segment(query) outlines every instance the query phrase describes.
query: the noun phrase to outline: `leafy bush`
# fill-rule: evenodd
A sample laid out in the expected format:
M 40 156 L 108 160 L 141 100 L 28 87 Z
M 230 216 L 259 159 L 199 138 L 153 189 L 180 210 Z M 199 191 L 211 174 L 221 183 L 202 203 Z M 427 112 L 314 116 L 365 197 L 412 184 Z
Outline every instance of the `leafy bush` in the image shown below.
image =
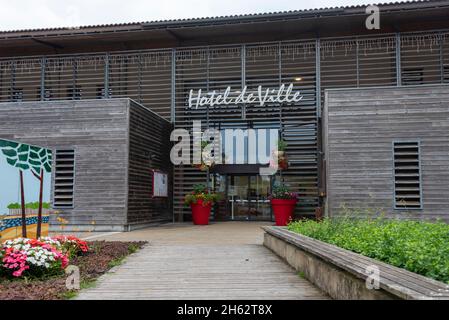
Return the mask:
M 287 147 L 287 142 L 284 140 L 280 139 L 277 144 L 279 152 L 280 151 L 285 151 L 285 150 Z
M 21 207 L 22 206 L 18 203 L 11 203 L 6 207 L 9 209 L 20 209 Z
M 25 204 L 25 208 L 34 209 L 38 209 L 39 207 L 39 202 L 31 202 Z M 17 203 L 11 203 L 6 207 L 9 209 L 19 209 L 21 208 L 21 204 Z M 45 209 L 50 209 L 50 203 L 44 202 L 42 204 L 42 208 Z
M 220 200 L 221 196 L 220 195 L 216 193 L 212 193 L 208 192 L 207 188 L 203 184 L 199 184 L 194 186 L 194 190 L 189 194 L 185 195 L 184 201 L 185 205 L 188 205 L 195 204 L 199 201 L 201 201 L 204 206 L 207 206 L 208 204 L 212 204 Z
M 449 225 L 442 222 L 435 223 L 420 221 L 394 220 L 378 218 L 356 219 L 348 217 L 325 219 L 321 222 L 306 220 L 291 223 L 287 229 L 340 247 L 387 263 L 449 284 Z
M 66 254 L 70 257 L 72 257 L 85 253 L 89 251 L 89 248 L 86 241 L 84 241 L 74 236 L 71 236 L 59 235 L 51 238 L 45 238 L 50 240 L 51 241 L 57 241 L 60 245 L 60 249 Z

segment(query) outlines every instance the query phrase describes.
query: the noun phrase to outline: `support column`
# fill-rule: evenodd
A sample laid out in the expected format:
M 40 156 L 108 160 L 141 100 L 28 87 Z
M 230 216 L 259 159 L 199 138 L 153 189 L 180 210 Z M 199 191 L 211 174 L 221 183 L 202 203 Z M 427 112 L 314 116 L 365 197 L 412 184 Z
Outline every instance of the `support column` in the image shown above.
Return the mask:
M 396 69 L 396 84 L 397 86 L 401 86 L 402 85 L 401 72 L 401 41 L 400 34 L 398 33 L 396 33 L 395 43 Z
M 109 89 L 109 74 L 110 64 L 109 54 L 106 54 L 105 56 L 105 60 L 104 77 L 104 98 L 110 98 Z
M 241 89 L 243 90 L 246 85 L 246 46 L 244 43 L 241 47 Z M 242 106 L 241 114 L 242 120 L 246 119 L 246 107 L 244 103 Z
M 315 56 L 315 65 L 316 85 L 316 97 L 317 113 L 317 117 L 320 118 L 321 116 L 321 82 L 320 73 L 321 69 L 320 64 L 320 57 L 321 53 L 320 46 L 320 40 L 318 37 L 315 42 L 315 49 L 316 53 Z
M 439 56 L 440 74 L 440 82 L 443 83 L 444 83 L 444 68 L 443 49 L 443 36 L 441 32 L 438 34 L 439 48 Z
M 45 77 L 46 61 L 46 57 L 42 57 L 41 60 L 41 65 L 40 84 L 40 100 L 43 101 L 45 100 Z
M 16 85 L 16 61 L 14 61 L 11 67 L 11 74 L 10 91 L 8 100 L 10 101 L 14 101 L 16 98 L 14 98 L 14 94 Z
M 281 42 L 279 42 L 278 45 L 278 53 L 277 51 L 278 57 L 278 80 L 279 88 L 282 84 L 282 61 L 281 46 Z M 279 103 L 279 139 L 282 140 L 284 139 L 283 115 L 282 110 L 283 106 L 282 102 L 280 105 Z M 278 170 L 280 183 L 284 183 L 283 179 L 282 170 Z
M 241 47 L 241 89 L 243 89 L 245 87 L 246 83 L 246 46 L 244 43 Z
M 360 39 L 356 38 L 356 73 L 357 87 L 360 87 L 360 75 L 359 58 L 359 40 Z
M 208 46 L 207 51 L 206 72 L 206 91 L 209 92 L 210 84 L 210 49 Z M 207 131 L 210 127 L 210 115 L 209 104 L 207 104 L 206 107 L 206 129 Z M 207 167 L 206 176 L 206 181 L 207 185 L 206 186 L 209 193 L 211 191 L 210 176 L 210 172 L 209 167 Z M 216 143 L 215 140 L 214 143 Z M 202 137 L 201 140 L 202 142 Z
M 325 201 L 326 193 L 325 195 L 326 185 L 325 176 L 323 173 L 325 165 L 324 164 L 323 141 L 322 133 L 323 135 L 321 112 L 322 108 L 321 89 L 321 42 L 318 37 L 315 41 L 315 64 L 316 86 L 316 105 L 317 109 L 316 114 L 316 120 L 317 126 L 316 130 L 317 142 L 317 179 L 318 203 L 315 209 L 315 216 L 319 217 L 323 211 L 323 207 L 325 206 Z
M 142 59 L 142 54 L 139 54 L 138 63 L 138 95 L 139 103 L 143 104 L 142 103 L 142 77 L 143 69 L 142 71 L 143 66 Z
M 170 110 L 170 120 L 174 128 L 176 119 L 176 50 L 174 47 L 171 51 L 171 87 Z M 172 198 L 171 202 L 172 214 L 172 220 L 175 224 L 176 216 L 174 198 L 175 198 L 174 185 L 175 183 L 176 169 L 174 165 L 172 167 Z M 182 209 L 178 211 L 178 221 L 181 222 L 183 221 L 183 211 Z M 185 173 L 182 171 L 179 175 L 183 176 Z
M 171 122 L 175 124 L 176 118 L 176 68 L 176 49 L 173 48 L 171 54 Z

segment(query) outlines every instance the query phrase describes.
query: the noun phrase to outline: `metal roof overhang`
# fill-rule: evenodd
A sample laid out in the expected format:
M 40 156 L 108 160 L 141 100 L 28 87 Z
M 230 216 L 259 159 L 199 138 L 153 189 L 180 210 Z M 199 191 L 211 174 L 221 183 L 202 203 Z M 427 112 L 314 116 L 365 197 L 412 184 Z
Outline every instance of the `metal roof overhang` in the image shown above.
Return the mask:
M 406 10 L 399 7 L 383 12 L 381 8 L 381 30 L 366 30 L 365 25 L 365 20 L 367 16 L 363 8 L 344 9 L 340 8 L 327 10 L 307 11 L 301 14 L 275 14 L 245 17 L 235 17 L 211 19 L 196 19 L 184 21 L 160 22 L 91 28 L 70 29 L 28 32 L 6 33 L 0 34 L 0 56 L 52 54 L 130 50 L 192 46 L 201 45 L 214 45 L 302 39 L 312 39 L 318 37 L 332 37 L 366 35 L 376 35 L 395 32 L 423 31 L 449 28 L 449 1 L 445 1 L 446 6 L 416 8 Z

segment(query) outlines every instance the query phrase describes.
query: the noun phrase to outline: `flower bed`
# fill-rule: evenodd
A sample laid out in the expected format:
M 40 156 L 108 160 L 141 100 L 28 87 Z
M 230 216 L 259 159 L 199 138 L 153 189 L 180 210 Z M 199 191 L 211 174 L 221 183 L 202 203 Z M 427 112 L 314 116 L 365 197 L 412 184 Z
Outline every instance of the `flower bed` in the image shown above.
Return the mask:
M 419 221 L 376 219 L 365 219 L 336 218 L 332 219 L 325 219 L 321 222 L 308 220 L 290 223 L 288 230 L 335 245 L 340 247 L 387 263 L 449 284 L 449 225 L 441 222 L 434 223 Z
M 49 237 L 45 237 L 38 239 L 19 238 L 5 241 L 0 248 L 0 273 L 6 277 L 10 276 L 15 277 L 35 277 L 56 275 L 62 273 L 69 263 L 69 258 L 73 257 L 78 254 L 88 251 L 87 243 L 75 237 L 58 236 L 53 238 Z
M 88 243 L 75 237 L 67 236 L 48 237 L 37 240 L 20 238 L 3 243 L 0 250 L 0 300 L 7 299 L 60 299 L 72 296 L 77 293 L 66 288 L 66 277 L 64 271 L 68 264 L 80 267 L 81 284 L 85 285 L 93 281 L 99 276 L 118 263 L 125 257 L 142 246 L 145 242 L 107 242 L 101 241 Z

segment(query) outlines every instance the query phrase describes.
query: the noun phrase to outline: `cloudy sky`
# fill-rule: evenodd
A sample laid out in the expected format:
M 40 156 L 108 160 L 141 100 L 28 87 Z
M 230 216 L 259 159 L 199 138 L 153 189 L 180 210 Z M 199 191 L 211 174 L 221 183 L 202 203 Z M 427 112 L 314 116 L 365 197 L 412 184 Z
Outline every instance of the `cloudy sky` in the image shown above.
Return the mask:
M 125 0 L 0 0 L 0 31 L 34 28 L 61 27 L 71 27 L 85 25 L 130 22 L 213 16 L 279 11 L 301 9 L 329 7 L 347 5 L 373 3 L 369 0 Z

